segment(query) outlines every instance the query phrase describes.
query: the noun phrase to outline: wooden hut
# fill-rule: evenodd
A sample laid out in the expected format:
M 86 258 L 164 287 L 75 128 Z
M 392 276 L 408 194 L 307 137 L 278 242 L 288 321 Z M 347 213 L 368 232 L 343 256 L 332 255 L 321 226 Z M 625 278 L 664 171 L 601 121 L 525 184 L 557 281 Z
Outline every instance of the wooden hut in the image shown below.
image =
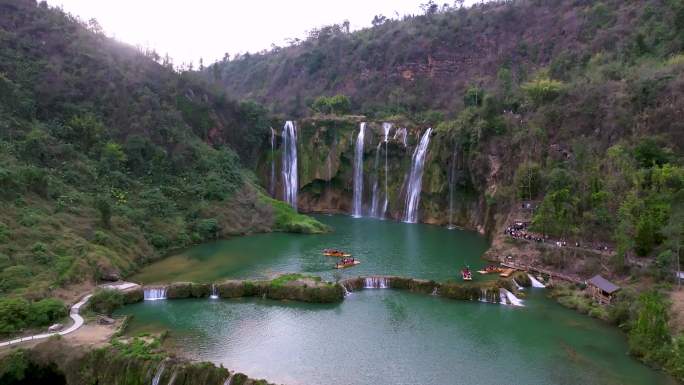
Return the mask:
M 614 296 L 614 294 L 620 290 L 620 287 L 616 285 L 599 275 L 596 275 L 587 281 L 587 285 L 594 299 L 600 304 L 610 304 Z

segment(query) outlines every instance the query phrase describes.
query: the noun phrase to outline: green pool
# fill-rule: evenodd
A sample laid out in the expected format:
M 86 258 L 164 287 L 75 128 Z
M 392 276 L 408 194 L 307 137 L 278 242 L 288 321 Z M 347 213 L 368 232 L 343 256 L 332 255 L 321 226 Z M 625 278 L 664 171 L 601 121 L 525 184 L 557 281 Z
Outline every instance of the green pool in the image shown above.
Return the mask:
M 367 290 L 350 294 L 343 303 L 334 305 L 305 304 L 258 299 L 218 300 L 205 299 L 144 302 L 123 308 L 119 313 L 135 315 L 129 333 L 167 329 L 178 347 L 193 358 L 211 361 L 255 377 L 283 384 L 381 385 L 402 384 L 428 385 L 437 384 L 625 384 L 630 385 L 675 384 L 670 378 L 641 364 L 628 355 L 625 337 L 620 331 L 601 322 L 565 309 L 545 297 L 543 289 L 529 289 L 524 307 L 518 307 L 459 301 L 390 290 Z M 260 277 L 282 272 L 307 272 L 335 278 L 330 268 L 335 259 L 319 255 L 322 248 L 333 247 L 348 250 L 365 262 L 358 267 L 344 271 L 342 275 L 393 274 L 441 280 L 453 278 L 464 263 L 476 268 L 485 264 L 478 258 L 488 245 L 478 234 L 429 226 L 336 216 L 319 218 L 337 229 L 334 234 L 315 236 L 284 234 L 257 235 L 201 246 L 150 266 L 137 276 L 146 283 L 183 280 L 212 281 L 230 277 Z

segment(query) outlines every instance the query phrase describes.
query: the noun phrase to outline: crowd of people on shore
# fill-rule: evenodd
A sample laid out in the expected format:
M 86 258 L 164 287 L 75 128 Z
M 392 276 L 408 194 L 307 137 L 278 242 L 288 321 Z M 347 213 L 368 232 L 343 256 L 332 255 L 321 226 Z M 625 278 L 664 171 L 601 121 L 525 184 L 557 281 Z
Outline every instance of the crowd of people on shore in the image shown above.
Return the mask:
M 567 241 L 560 239 L 553 239 L 548 236 L 533 232 L 528 230 L 529 223 L 519 221 L 512 224 L 505 229 L 504 233 L 509 236 L 517 239 L 521 239 L 533 242 L 543 243 L 553 245 L 557 247 L 566 247 L 570 246 L 572 247 L 589 249 L 599 251 L 599 252 L 610 253 L 611 249 L 605 244 L 585 244 L 577 240 L 573 242 L 569 243 Z

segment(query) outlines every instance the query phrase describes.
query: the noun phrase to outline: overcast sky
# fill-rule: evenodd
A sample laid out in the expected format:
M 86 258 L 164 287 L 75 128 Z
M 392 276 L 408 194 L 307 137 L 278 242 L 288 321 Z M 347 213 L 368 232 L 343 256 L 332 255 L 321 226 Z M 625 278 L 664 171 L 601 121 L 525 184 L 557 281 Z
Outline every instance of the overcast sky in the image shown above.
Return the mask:
M 237 0 L 48 0 L 49 5 L 58 6 L 84 20 L 96 18 L 108 35 L 127 43 L 155 49 L 162 56 L 167 52 L 174 60 L 175 64 L 192 61 L 197 64 L 201 56 L 207 65 L 221 58 L 228 51 L 232 57 L 235 53 L 254 52 L 270 48 L 272 43 L 283 46 L 287 38 L 302 38 L 313 28 L 349 20 L 352 30 L 370 26 L 373 15 L 382 14 L 388 17 L 420 13 L 420 4 L 428 0 L 265 0 L 259 1 Z M 466 4 L 477 2 L 470 0 Z M 439 5 L 445 1 L 436 1 Z

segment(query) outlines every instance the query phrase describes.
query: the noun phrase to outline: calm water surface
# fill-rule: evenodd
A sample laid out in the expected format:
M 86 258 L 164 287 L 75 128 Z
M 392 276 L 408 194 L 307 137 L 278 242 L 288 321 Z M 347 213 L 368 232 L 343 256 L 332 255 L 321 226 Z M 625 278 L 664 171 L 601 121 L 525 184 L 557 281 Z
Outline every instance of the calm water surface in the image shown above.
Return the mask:
M 368 290 L 351 294 L 342 304 L 329 305 L 282 302 L 260 299 L 215 300 L 204 299 L 146 302 L 126 307 L 118 313 L 135 315 L 129 333 L 169 329 L 175 343 L 187 354 L 198 359 L 211 361 L 252 376 L 283 384 L 381 385 L 492 384 L 646 385 L 675 384 L 672 380 L 628 357 L 625 336 L 616 329 L 566 309 L 545 297 L 543 289 L 530 289 L 523 308 L 454 300 L 389 290 Z M 146 283 L 182 280 L 213 281 L 229 277 L 266 277 L 279 272 L 306 272 L 334 278 L 331 268 L 334 258 L 320 256 L 321 248 L 332 247 L 348 250 L 364 262 L 360 266 L 344 271 L 343 275 L 394 274 L 443 280 L 455 277 L 465 262 L 476 268 L 485 264 L 478 258 L 488 245 L 475 233 L 447 230 L 437 227 L 334 216 L 319 218 L 336 228 L 335 234 L 316 236 L 284 234 L 258 235 L 204 245 L 151 265 L 137 276 Z
M 475 232 L 445 229 L 440 227 L 418 224 L 411 225 L 398 222 L 342 216 L 317 216 L 316 218 L 334 228 L 334 233 L 319 235 L 309 235 L 278 233 L 260 234 L 205 244 L 147 266 L 132 279 L 144 283 L 155 283 L 181 281 L 212 282 L 227 278 L 267 278 L 279 273 L 302 272 L 314 274 L 331 280 L 335 274 L 350 276 L 376 274 L 401 275 L 442 281 L 459 277 L 459 272 L 466 263 L 472 268 L 478 268 L 487 264 L 480 257 L 488 246 L 487 241 Z M 347 251 L 363 262 L 358 266 L 340 271 L 332 269 L 337 258 L 322 256 L 322 250 L 326 248 L 335 248 Z

